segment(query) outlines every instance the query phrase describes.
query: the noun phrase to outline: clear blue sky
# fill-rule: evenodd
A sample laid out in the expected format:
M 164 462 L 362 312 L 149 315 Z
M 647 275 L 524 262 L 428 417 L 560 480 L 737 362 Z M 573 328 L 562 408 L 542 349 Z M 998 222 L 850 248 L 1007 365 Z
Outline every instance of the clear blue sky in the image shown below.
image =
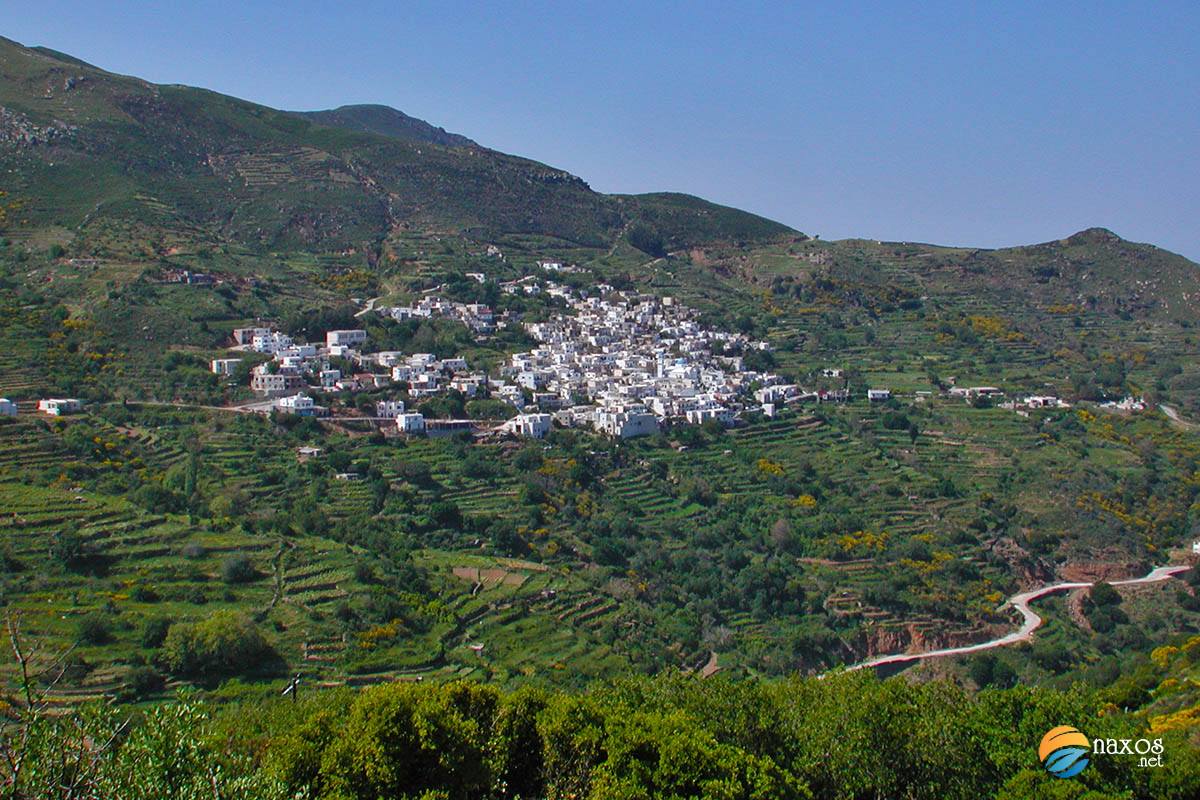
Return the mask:
M 153 80 L 202 86 L 280 108 L 314 109 L 364 101 L 388 104 L 488 145 L 568 169 L 603 192 L 684 191 L 769 216 L 824 238 L 863 237 L 991 246 L 1039 242 L 1096 225 L 1200 259 L 1200 3 L 937 2 L 825 3 L 472 3 L 195 1 L 146 10 L 144 2 L 1 1 L 3 36 L 65 51 L 105 68 Z

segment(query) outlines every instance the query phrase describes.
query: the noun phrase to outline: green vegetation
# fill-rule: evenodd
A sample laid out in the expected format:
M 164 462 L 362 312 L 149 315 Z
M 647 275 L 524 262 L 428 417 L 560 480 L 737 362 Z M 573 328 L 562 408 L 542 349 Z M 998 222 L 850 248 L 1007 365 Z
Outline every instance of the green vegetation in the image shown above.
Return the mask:
M 563 171 L 452 140 L 375 108 L 309 120 L 192 88 L 154 87 L 0 39 L 0 167 L 0 395 L 19 401 L 20 415 L 0 420 L 0 606 L 52 658 L 23 681 L 20 664 L 3 666 L 5 729 L 33 755 L 16 797 L 43 797 L 66 747 L 93 796 L 264 797 L 772 797 L 1194 797 L 1197 577 L 1039 600 L 1046 622 L 1032 642 L 909 669 L 903 680 L 799 679 L 878 653 L 984 641 L 1017 625 L 1005 597 L 1056 578 L 1115 578 L 1183 559 L 1200 530 L 1200 374 L 1195 359 L 1200 269 L 1183 258 L 1094 229 L 1046 245 L 990 251 L 865 241 L 821 242 L 760 218 L 683 195 L 601 196 Z M 208 360 L 228 355 L 232 329 L 266 323 L 312 342 L 332 328 L 364 327 L 372 349 L 459 355 L 493 376 L 508 355 L 533 346 L 517 323 L 480 338 L 445 320 L 393 321 L 363 311 L 366 302 L 407 303 L 426 292 L 489 305 L 515 322 L 545 320 L 561 301 L 500 290 L 549 259 L 578 267 L 554 280 L 669 296 L 700 310 L 706 324 L 768 340 L 744 362 L 815 390 L 850 389 L 851 402 L 790 405 L 771 418 L 749 411 L 737 427 L 674 425 L 656 436 L 623 442 L 558 428 L 544 441 L 403 438 L 360 415 L 382 399 L 415 400 L 402 385 L 349 394 L 314 393 L 337 420 L 242 414 L 252 354 L 230 382 L 209 372 Z M 1140 772 L 1097 763 L 1079 783 L 1050 784 L 1033 757 L 1042 732 L 1070 722 L 1092 735 L 1164 734 L 1171 768 Z M 1017 410 L 948 396 L 950 386 L 997 385 L 1010 397 L 1052 393 L 1072 408 Z M 450 393 L 414 404 L 431 417 L 507 418 L 511 405 Z M 79 396 L 86 413 L 56 419 L 32 413 L 35 399 Z M 1100 404 L 1127 395 L 1145 396 L 1148 409 L 1130 414 Z M 301 701 L 277 698 L 299 673 Z M 871 387 L 892 389 L 888 402 L 866 402 Z M 181 684 L 201 694 L 169 703 Z M 619 674 L 665 675 L 606 684 Z M 212 282 L 176 283 L 185 270 Z
M 861 674 L 779 682 L 706 680 L 677 675 L 624 680 L 575 693 L 523 690 L 508 693 L 473 683 L 453 682 L 437 686 L 401 682 L 354 692 L 316 693 L 296 702 L 274 697 L 232 706 L 202 704 L 191 698 L 151 707 L 134 716 L 108 709 L 87 709 L 68 719 L 35 716 L 17 719 L 18 730 L 31 732 L 8 746 L 25 756 L 14 797 L 45 797 L 62 775 L 62 754 L 82 754 L 72 778 L 93 795 L 128 798 L 219 797 L 418 798 L 728 798 L 759 800 L 889 797 L 923 799 L 1065 797 L 1185 799 L 1200 791 L 1200 763 L 1194 758 L 1195 710 L 1169 717 L 1111 711 L 1112 692 L 1075 688 L 1067 692 L 1022 688 L 991 690 L 972 696 L 947 683 L 881 682 Z M 1163 766 L 1141 769 L 1134 755 L 1097 755 L 1076 782 L 1060 783 L 1037 762 L 1037 744 L 1047 730 L 1062 723 L 1079 727 L 1092 739 L 1152 737 L 1162 740 Z M 1155 652 L 1153 659 L 1165 668 L 1195 669 L 1198 639 L 1183 647 Z
M 255 671 L 271 672 L 266 668 L 273 657 L 277 657 L 252 621 L 247 616 L 228 611 L 219 611 L 201 621 L 193 623 L 176 623 L 170 626 L 162 643 L 161 661 L 171 672 L 181 675 L 200 676 L 209 679 Z

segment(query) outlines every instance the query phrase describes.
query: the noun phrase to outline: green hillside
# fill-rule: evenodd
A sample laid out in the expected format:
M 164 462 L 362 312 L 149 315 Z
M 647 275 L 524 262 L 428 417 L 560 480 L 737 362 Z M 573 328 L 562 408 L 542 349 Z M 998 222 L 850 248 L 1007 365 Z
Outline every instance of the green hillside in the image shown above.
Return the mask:
M 59 243 L 78 255 L 94 255 L 132 232 L 149 252 L 167 251 L 178 239 L 199 247 L 236 244 L 260 250 L 299 248 L 331 252 L 354 249 L 374 258 L 386 237 L 405 230 L 468 231 L 485 236 L 521 233 L 546 235 L 598 247 L 612 242 L 630 218 L 620 201 L 592 192 L 584 181 L 559 169 L 464 143 L 396 112 L 375 107 L 354 107 L 297 116 L 192 87 L 153 85 L 2 39 L 0 43 L 0 143 L 8 210 L 0 222 L 0 232 L 13 239 Z M 747 214 L 726 209 L 719 225 L 700 218 L 694 228 L 672 229 L 669 236 L 698 244 L 722 235 L 752 240 L 790 231 Z
M 341 106 L 335 109 L 293 113 L 323 125 L 382 135 L 387 137 L 449 146 L 478 147 L 476 143 L 464 136 L 446 132 L 445 130 L 386 106 L 369 104 Z
M 162 715 L 176 690 L 198 691 L 216 717 L 262 704 L 261 729 L 228 736 L 230 764 L 260 766 L 280 792 L 360 775 L 343 757 L 350 738 L 302 702 L 279 734 L 277 695 L 295 674 L 348 719 L 374 720 L 372 703 L 421 705 L 432 725 L 460 700 L 491 708 L 453 726 L 517 726 L 525 749 L 576 761 L 575 784 L 556 784 L 557 765 L 522 774 L 553 796 L 673 796 L 650 793 L 605 794 L 658 733 L 698 724 L 698 739 L 671 745 L 764 781 L 758 796 L 898 796 L 896 779 L 881 761 L 853 793 L 841 792 L 802 736 L 781 749 L 732 737 L 711 708 L 821 702 L 821 748 L 837 744 L 834 709 L 845 691 L 911 708 L 964 708 L 977 742 L 1016 723 L 996 708 L 1019 705 L 1031 731 L 1075 697 L 1099 730 L 1162 731 L 1196 746 L 1197 571 L 1158 584 L 1057 595 L 1038 602 L 1046 622 L 1030 642 L 925 662 L 904 672 L 909 682 L 824 682 L 814 676 L 881 654 L 982 642 L 1019 624 L 1005 597 L 1052 581 L 1117 579 L 1188 561 L 1200 528 L 1200 265 L 1098 228 L 1044 244 L 993 250 L 853 239 L 831 242 L 685 194 L 602 195 L 563 170 L 487 149 L 383 107 L 345 107 L 310 118 L 206 91 L 115 75 L 53 51 L 0 40 L 0 396 L 17 401 L 19 414 L 0 419 L 0 607 L 44 653 L 64 653 L 61 676 L 33 681 L 48 716 L 70 724 L 107 697 Z M 459 356 L 494 378 L 511 355 L 537 346 L 523 325 L 565 312 L 557 291 L 604 285 L 626 294 L 670 297 L 714 331 L 743 333 L 770 346 L 740 351 L 747 367 L 814 390 L 850 390 L 847 403 L 794 402 L 772 417 L 748 407 L 735 427 L 674 423 L 656 435 L 625 441 L 560 426 L 540 442 L 497 436 L 406 437 L 369 414 L 376 401 L 401 399 L 434 419 L 472 417 L 490 428 L 516 411 L 495 397 L 417 396 L 399 382 L 355 392 L 311 391 L 330 418 L 248 412 L 248 367 L 269 357 L 231 350 L 233 329 L 267 325 L 309 342 L 351 326 L 368 332 L 369 350 Z M 1006 739 L 971 762 L 960 796 L 1026 797 L 1039 783 Z M 477 335 L 453 319 L 390 319 L 376 311 L 433 296 L 490 307 L 508 325 Z M 323 796 L 515 796 L 497 783 L 491 795 L 429 779 Z M 941 751 L 916 757 L 899 727 L 852 732 L 921 770 L 946 770 Z M 1129 785 L 1098 769 L 1091 788 L 1117 796 L 1191 796 L 1157 792 L 1175 773 Z M 0 714 L 29 711 L 18 663 L 0 661 Z M 951 390 L 995 386 L 1009 399 L 1051 394 L 1069 407 L 1018 409 Z M 34 411 L 39 397 L 80 397 L 85 411 L 58 419 Z M 692 677 L 599 688 L 615 676 L 678 671 Z M 621 722 L 641 697 L 664 699 L 662 715 Z M 244 357 L 232 381 L 212 374 L 210 359 Z M 595 705 L 582 728 L 563 731 L 569 708 Z M 810 758 L 784 775 L 769 764 Z M 868 388 L 889 388 L 889 400 L 867 401 Z M 510 774 L 488 761 L 481 781 Z M 422 694 L 395 684 L 432 683 Z

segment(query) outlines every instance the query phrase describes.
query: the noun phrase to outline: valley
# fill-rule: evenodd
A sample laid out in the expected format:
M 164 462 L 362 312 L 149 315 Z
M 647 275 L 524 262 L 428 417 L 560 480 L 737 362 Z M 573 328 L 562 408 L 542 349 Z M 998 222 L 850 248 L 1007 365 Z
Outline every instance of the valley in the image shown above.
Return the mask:
M 1095 226 L 1046 242 L 994 249 L 820 236 L 675 191 L 605 195 L 571 172 L 498 150 L 383 105 L 287 112 L 203 89 L 115 74 L 65 54 L 0 38 L 0 611 L 8 641 L 0 666 L 0 793 L 20 797 L 454 798 L 1025 798 L 1191 798 L 1200 784 L 1193 752 L 1200 738 L 1200 264 Z M 1081 784 L 1064 783 L 1032 758 L 1046 729 L 1070 724 L 1095 740 L 1150 736 L 1168 751 L 1164 768 L 1133 773 L 1099 759 Z

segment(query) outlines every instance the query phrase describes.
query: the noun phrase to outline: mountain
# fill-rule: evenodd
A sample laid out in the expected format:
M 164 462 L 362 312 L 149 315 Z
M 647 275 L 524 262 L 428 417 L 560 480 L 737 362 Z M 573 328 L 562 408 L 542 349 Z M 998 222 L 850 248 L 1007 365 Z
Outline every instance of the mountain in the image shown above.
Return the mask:
M 865 280 L 895 280 L 897 273 L 939 295 L 964 291 L 1031 308 L 1055 308 L 1061 314 L 1101 311 L 1116 315 L 1195 320 L 1194 298 L 1200 290 L 1200 266 L 1184 257 L 1149 244 L 1131 242 L 1104 228 L 1091 228 L 1061 239 L 1032 245 L 996 249 L 954 248 L 923 244 L 850 240 L 829 245 L 831 257 L 845 270 Z
M 335 109 L 294 113 L 321 125 L 355 131 L 375 134 L 408 141 L 432 143 L 450 147 L 479 147 L 477 143 L 462 135 L 450 133 L 441 128 L 387 106 L 371 104 L 341 106 Z
M 82 254 L 111 250 L 134 238 L 146 252 L 161 252 L 182 243 L 209 246 L 231 243 L 257 250 L 307 249 L 325 252 L 353 249 L 374 256 L 388 237 L 402 231 L 467 232 L 483 238 L 509 233 L 536 234 L 592 247 L 612 245 L 634 222 L 661 217 L 671 223 L 663 245 L 674 248 L 723 240 L 755 241 L 796 236 L 788 226 L 691 198 L 685 213 L 678 200 L 656 196 L 611 197 L 593 191 L 582 179 L 545 164 L 483 148 L 387 108 L 357 106 L 299 116 L 198 88 L 156 84 L 110 73 L 58 53 L 0 39 L 0 166 L 7 178 L 8 212 L 0 223 L 6 237 L 63 244 Z

